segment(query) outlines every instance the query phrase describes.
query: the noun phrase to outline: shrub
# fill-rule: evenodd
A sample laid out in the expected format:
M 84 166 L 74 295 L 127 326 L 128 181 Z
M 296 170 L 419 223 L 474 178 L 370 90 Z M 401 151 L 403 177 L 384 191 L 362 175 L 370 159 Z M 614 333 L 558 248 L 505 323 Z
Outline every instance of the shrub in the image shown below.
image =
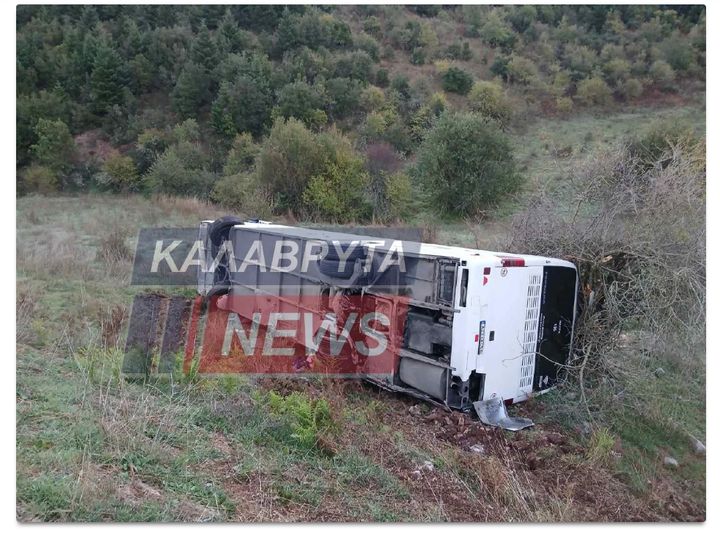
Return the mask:
M 600 106 L 607 105 L 612 101 L 612 91 L 604 80 L 599 77 L 583 79 L 578 85 L 577 90 L 577 97 L 583 104 L 591 106 L 596 105 Z
M 324 106 L 325 102 L 319 87 L 310 85 L 305 82 L 299 81 L 287 85 L 282 88 L 278 95 L 277 114 L 284 118 L 295 118 L 301 121 L 310 127 L 315 127 L 319 123 L 324 123 L 319 114 Z
M 271 95 L 267 86 L 262 82 L 241 74 L 235 81 L 222 83 L 217 97 L 213 103 L 211 114 L 211 122 L 214 129 L 220 134 L 231 139 L 239 132 L 248 131 L 256 135 L 263 132 L 270 118 L 271 106 Z
M 563 114 L 567 114 L 571 112 L 573 108 L 573 100 L 569 97 L 558 97 L 556 100 L 556 108 L 559 113 Z
M 248 204 L 248 200 L 259 186 L 254 174 L 246 172 L 240 172 L 240 173 L 223 176 L 215 184 L 210 195 L 211 200 L 233 210 L 240 211 L 246 211 L 246 208 L 251 208 L 254 206 Z
M 188 62 L 184 67 L 171 94 L 173 108 L 183 117 L 196 117 L 202 105 L 208 102 L 208 96 L 210 93 L 210 81 L 208 73 L 205 68 L 192 62 Z
M 493 124 L 475 114 L 458 114 L 444 113 L 426 137 L 418 151 L 418 158 L 415 170 L 434 208 L 445 213 L 457 215 L 473 215 L 516 190 L 520 186 L 521 180 L 516 168 L 508 138 Z
M 627 145 L 627 153 L 629 158 L 635 162 L 641 172 L 645 172 L 657 164 L 665 164 L 670 160 L 674 149 L 679 146 L 688 149 L 695 149 L 699 142 L 696 136 L 690 128 L 682 123 L 667 121 L 661 121 L 652 125 L 649 130 L 642 135 L 632 138 Z
M 375 74 L 375 84 L 379 87 L 383 88 L 388 86 L 390 82 L 389 77 L 388 71 L 383 68 L 379 68 Z
M 471 75 L 459 68 L 454 66 L 449 68 L 442 76 L 442 83 L 445 91 L 466 95 L 471 90 L 473 83 L 473 79 Z
M 643 92 L 643 87 L 642 82 L 635 78 L 630 78 L 618 86 L 617 91 L 620 96 L 625 99 L 632 99 L 637 98 L 641 96 Z
M 243 133 L 236 136 L 228 154 L 223 170 L 224 176 L 232 175 L 251 170 L 254 166 L 256 157 L 260 148 L 253 142 L 252 136 L 248 133 Z
M 349 78 L 360 81 L 364 84 L 368 82 L 370 78 L 373 66 L 373 60 L 366 52 L 357 50 L 340 56 L 335 63 L 334 70 L 334 77 L 341 78 Z
M 479 35 L 481 39 L 492 47 L 511 47 L 515 40 L 515 34 L 500 16 L 497 10 L 492 10 L 487 16 L 484 23 L 479 30 Z
M 468 97 L 471 109 L 480 115 L 497 121 L 502 125 L 506 125 L 512 114 L 512 107 L 509 101 L 503 92 L 502 87 L 496 83 L 485 81 L 478 81 L 473 86 Z
M 133 160 L 131 157 L 117 154 L 111 157 L 104 163 L 103 168 L 109 179 L 109 185 L 116 190 L 127 191 L 136 190 L 139 185 L 139 176 Z
M 361 93 L 361 84 L 356 80 L 345 78 L 335 78 L 327 81 L 325 86 L 328 112 L 330 116 L 333 120 L 341 119 L 351 115 L 358 110 Z
M 412 198 L 413 194 L 411 181 L 409 176 L 404 173 L 394 173 L 387 175 L 385 187 L 388 207 L 387 212 L 387 218 L 399 220 L 407 219 L 411 214 Z
M 216 178 L 213 174 L 203 169 L 204 156 L 199 148 L 189 143 L 182 143 L 171 147 L 157 159 L 143 179 L 145 187 L 150 191 L 185 196 L 207 197 Z
M 656 60 L 651 66 L 648 73 L 651 80 L 658 85 L 663 89 L 671 88 L 671 85 L 675 78 L 675 73 L 672 67 L 666 62 L 662 60 Z
M 322 449 L 322 439 L 332 433 L 338 427 L 332 417 L 329 404 L 323 399 L 312 400 L 306 394 L 299 392 L 294 392 L 284 397 L 270 390 L 269 397 L 269 405 L 271 413 L 282 420 L 288 425 L 291 432 L 290 437 L 299 447 L 313 449 Z
M 21 176 L 23 185 L 26 190 L 47 194 L 57 191 L 58 183 L 58 179 L 56 173 L 49 167 L 34 164 L 24 170 Z
M 278 119 L 261 148 L 257 163 L 257 168 L 259 183 L 271 194 L 278 209 L 304 212 L 307 203 L 303 201 L 303 194 L 312 177 L 329 175 L 327 169 L 332 165 L 339 166 L 339 176 L 345 171 L 344 164 L 353 158 L 353 152 L 349 141 L 335 130 L 323 133 L 315 134 L 299 121 L 292 119 Z
M 672 68 L 675 72 L 684 72 L 689 70 L 695 64 L 695 52 L 688 38 L 684 36 L 674 36 L 663 43 L 660 47 L 664 59 Z
M 612 59 L 603 65 L 603 71 L 605 75 L 605 78 L 611 86 L 616 87 L 626 81 L 630 75 L 631 65 L 626 59 Z
M 317 219 L 330 220 L 336 222 L 345 222 L 367 218 L 369 207 L 364 198 L 363 194 L 368 181 L 368 174 L 364 171 L 362 160 L 344 152 L 333 162 L 324 167 L 321 172 L 311 177 L 302 197 L 307 212 Z
M 371 112 L 380 109 L 385 102 L 385 96 L 383 92 L 380 88 L 371 85 L 365 88 L 360 95 L 360 105 L 364 111 Z
M 66 124 L 60 120 L 48 120 L 42 118 L 38 120 L 35 130 L 37 141 L 31 148 L 33 154 L 40 165 L 50 168 L 56 173 L 65 173 L 69 171 L 72 164 L 72 160 L 76 149 L 74 140 Z
M 522 56 L 517 55 L 513 55 L 507 64 L 506 71 L 509 82 L 524 85 L 531 85 L 538 80 L 538 70 L 536 64 L 532 61 Z

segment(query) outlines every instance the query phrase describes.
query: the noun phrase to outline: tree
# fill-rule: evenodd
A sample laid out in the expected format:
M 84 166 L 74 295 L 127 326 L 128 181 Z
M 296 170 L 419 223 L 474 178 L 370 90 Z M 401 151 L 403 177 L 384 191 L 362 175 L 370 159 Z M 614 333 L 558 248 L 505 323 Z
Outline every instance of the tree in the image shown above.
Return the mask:
M 223 175 L 231 175 L 249 171 L 254 167 L 259 148 L 253 141 L 252 136 L 248 133 L 241 133 L 236 136 L 234 140 L 223 169 Z
M 211 121 L 213 128 L 220 134 L 228 138 L 233 138 L 237 133 L 246 131 L 259 136 L 264 130 L 270 119 L 271 105 L 272 99 L 268 88 L 263 84 L 247 76 L 241 75 L 233 82 L 223 82 L 217 97 L 212 106 Z
M 326 118 L 322 109 L 324 106 L 324 99 L 322 93 L 317 86 L 312 86 L 302 81 L 298 81 L 287 85 L 282 88 L 278 94 L 277 113 L 284 118 L 295 118 L 300 120 L 310 127 L 316 126 L 325 122 Z
M 280 209 L 291 209 L 297 211 L 302 207 L 302 195 L 311 177 L 318 174 L 322 170 L 325 160 L 325 156 L 320 149 L 317 138 L 303 123 L 296 119 L 291 118 L 286 120 L 280 119 L 276 120 L 267 138 L 263 144 L 258 159 L 258 177 L 261 184 L 267 187 L 271 194 L 275 197 Z
M 366 218 L 370 210 L 363 193 L 368 181 L 368 174 L 364 171 L 362 160 L 348 153 L 341 153 L 336 161 L 329 163 L 317 174 L 311 177 L 306 188 L 303 193 L 302 200 L 307 211 L 316 218 L 338 222 L 346 222 Z
M 37 142 L 31 148 L 36 160 L 42 165 L 58 173 L 65 174 L 70 170 L 76 149 L 74 140 L 66 124 L 60 120 L 51 120 L 39 118 L 35 131 L 37 138 Z
M 587 105 L 608 105 L 612 100 L 612 91 L 605 81 L 599 77 L 593 77 L 582 80 L 578 85 L 576 97 L 583 103 Z
M 442 78 L 443 87 L 446 91 L 466 95 L 472 87 L 473 83 L 473 79 L 471 75 L 457 67 L 450 67 L 445 73 Z
M 199 111 L 202 106 L 207 103 L 209 92 L 210 82 L 205 68 L 191 61 L 184 66 L 172 93 L 172 102 L 174 107 L 183 118 L 192 117 L 197 117 Z
M 139 178 L 137 169 L 132 158 L 118 154 L 109 158 L 103 165 L 103 169 L 108 176 L 110 186 L 117 190 L 124 191 L 135 190 L 139 183 Z
M 279 210 L 289 210 L 299 214 L 312 212 L 311 203 L 304 194 L 312 178 L 316 178 L 315 188 L 322 182 L 329 184 L 339 176 L 344 176 L 349 179 L 357 178 L 354 170 L 348 170 L 348 165 L 355 169 L 355 153 L 349 140 L 334 129 L 321 133 L 313 133 L 301 122 L 293 118 L 287 120 L 278 117 L 262 147 L 257 162 L 257 174 L 260 185 L 268 190 Z M 333 164 L 336 168 L 331 170 Z
M 91 96 L 95 113 L 106 114 L 113 105 L 121 105 L 124 100 L 123 90 L 124 86 L 123 65 L 119 55 L 110 45 L 104 44 L 99 46 L 96 52 L 90 80 Z
M 204 68 L 209 72 L 213 71 L 217 67 L 218 61 L 218 52 L 215 44 L 205 23 L 203 22 L 195 39 L 192 46 L 190 56 L 193 61 Z
M 512 114 L 512 107 L 509 101 L 503 92 L 502 87 L 496 83 L 485 81 L 478 81 L 473 86 L 468 97 L 470 104 L 470 108 L 482 116 L 495 120 L 502 126 L 506 125 Z
M 453 215 L 474 215 L 518 189 L 521 183 L 521 178 L 517 171 L 509 140 L 495 125 L 474 114 L 460 114 L 444 113 L 427 136 L 419 149 L 415 172 L 433 207 L 440 212 Z

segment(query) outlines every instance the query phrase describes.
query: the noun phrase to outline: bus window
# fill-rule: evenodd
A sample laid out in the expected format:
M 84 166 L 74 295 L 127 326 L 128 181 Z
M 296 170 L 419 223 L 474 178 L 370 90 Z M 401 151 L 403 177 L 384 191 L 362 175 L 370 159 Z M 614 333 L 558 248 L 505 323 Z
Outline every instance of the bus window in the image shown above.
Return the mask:
M 467 296 L 468 282 L 468 269 L 463 269 L 461 276 L 460 299 L 459 303 L 460 307 L 466 307 Z

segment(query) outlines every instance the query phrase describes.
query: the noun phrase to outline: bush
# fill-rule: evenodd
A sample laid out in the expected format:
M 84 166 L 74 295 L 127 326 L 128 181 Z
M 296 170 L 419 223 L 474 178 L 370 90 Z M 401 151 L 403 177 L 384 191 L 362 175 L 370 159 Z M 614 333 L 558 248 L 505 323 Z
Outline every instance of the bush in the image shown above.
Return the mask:
M 676 36 L 666 41 L 661 45 L 661 49 L 664 59 L 672 68 L 675 72 L 684 72 L 689 70 L 695 65 L 695 53 L 693 48 L 687 37 L 683 36 Z
M 413 194 L 411 181 L 409 176 L 404 173 L 394 173 L 387 176 L 385 185 L 387 201 L 387 218 L 391 220 L 400 220 L 407 219 L 411 214 Z
M 56 173 L 51 168 L 35 164 L 24 170 L 21 176 L 23 188 L 28 191 L 38 192 L 42 194 L 48 194 L 57 191 L 58 183 L 58 179 Z
M 199 148 L 189 143 L 181 143 L 171 147 L 160 156 L 143 178 L 146 189 L 152 192 L 161 192 L 174 195 L 185 196 L 207 197 L 213 186 L 216 176 L 203 169 L 204 157 Z
M 379 87 L 383 88 L 388 86 L 390 82 L 389 77 L 388 71 L 383 68 L 379 68 L 375 74 L 375 84 Z
M 476 214 L 507 195 L 517 190 L 522 181 L 516 169 L 509 140 L 496 126 L 475 114 L 457 114 L 445 113 L 427 135 L 420 148 L 415 171 L 433 207 L 441 212 L 456 215 L 471 215 Z
M 56 173 L 60 173 L 65 174 L 70 170 L 76 147 L 74 140 L 66 124 L 60 120 L 48 120 L 42 118 L 38 120 L 35 130 L 37 141 L 31 148 L 33 154 L 40 165 L 50 168 Z
M 479 30 L 479 35 L 481 39 L 492 47 L 511 47 L 515 40 L 515 34 L 500 16 L 497 10 L 492 10 L 486 17 L 485 22 Z
M 262 145 L 258 159 L 257 168 L 260 185 L 267 189 L 279 209 L 303 212 L 306 204 L 303 200 L 303 194 L 312 177 L 325 175 L 328 166 L 337 163 L 345 157 L 350 158 L 353 149 L 347 139 L 334 130 L 326 133 L 314 134 L 302 123 L 292 118 L 287 120 L 277 119 L 268 137 Z
M 677 122 L 664 121 L 653 124 L 647 132 L 630 140 L 627 146 L 628 158 L 636 164 L 640 172 L 646 172 L 657 164 L 665 164 L 671 160 L 673 150 L 679 146 L 693 151 L 700 142 L 690 127 Z
M 291 118 L 295 118 L 301 121 L 310 127 L 316 127 L 325 123 L 327 118 L 323 119 L 324 113 L 322 110 L 325 104 L 322 92 L 319 87 L 310 85 L 305 82 L 299 81 L 287 85 L 282 88 L 278 95 L 277 114 L 286 119 Z
M 471 75 L 459 68 L 454 66 L 449 68 L 442 76 L 442 82 L 444 90 L 462 95 L 466 95 L 471 90 L 473 83 L 473 79 Z
M 361 82 L 365 84 L 369 81 L 373 67 L 373 60 L 365 51 L 353 51 L 340 56 L 335 63 L 334 70 L 334 77 L 341 78 L 350 78 Z
M 233 138 L 239 132 L 248 131 L 256 135 L 262 134 L 270 118 L 272 97 L 269 89 L 264 83 L 249 76 L 241 75 L 232 82 L 223 82 L 220 87 L 219 93 L 212 106 L 211 115 L 211 123 L 217 133 L 228 138 Z
M 108 176 L 109 180 L 109 184 L 114 190 L 127 191 L 136 190 L 139 185 L 139 176 L 134 162 L 131 157 L 117 154 L 111 157 L 103 164 L 103 169 Z
M 365 88 L 360 95 L 360 107 L 367 112 L 371 112 L 379 109 L 385 104 L 385 96 L 383 92 L 380 88 L 371 85 Z
M 624 99 L 633 99 L 637 98 L 641 96 L 643 92 L 643 87 L 642 82 L 635 78 L 630 78 L 618 86 L 617 91 L 620 96 Z
M 651 66 L 649 70 L 649 76 L 652 81 L 660 86 L 664 90 L 670 88 L 675 78 L 675 72 L 671 66 L 666 62 L 662 60 L 656 60 Z
M 598 77 L 583 79 L 578 85 L 576 95 L 579 101 L 586 105 L 591 106 L 597 105 L 598 106 L 608 105 L 612 100 L 612 91 L 604 80 Z
M 536 64 L 532 61 L 522 56 L 517 55 L 513 55 L 507 64 L 506 71 L 507 78 L 511 83 L 515 83 L 523 85 L 531 85 L 538 81 L 538 70 Z
M 322 399 L 315 400 L 311 399 L 304 393 L 294 392 L 284 397 L 270 390 L 269 397 L 269 405 L 271 413 L 285 422 L 289 427 L 291 440 L 300 447 L 314 450 L 323 448 L 321 441 L 336 430 L 337 426 L 332 417 L 329 405 L 326 400 Z
M 223 168 L 223 173 L 225 176 L 232 175 L 251 170 L 254 166 L 256 157 L 260 148 L 253 142 L 252 136 L 248 133 L 243 133 L 236 136 L 234 140 Z
M 556 100 L 556 108 L 559 113 L 564 114 L 568 114 L 572 111 L 573 107 L 573 100 L 569 97 L 558 97 Z
M 506 125 L 511 117 L 512 113 L 512 107 L 509 101 L 505 95 L 501 86 L 496 83 L 485 81 L 478 81 L 473 86 L 468 97 L 471 109 L 480 115 L 497 121 L 500 125 Z
M 240 173 L 223 176 L 215 184 L 210 195 L 211 200 L 222 205 L 227 208 L 239 212 L 246 211 L 246 208 L 254 208 L 254 206 L 248 204 L 248 200 L 259 186 L 254 174 L 246 172 L 240 172 Z
M 336 120 L 344 118 L 352 115 L 358 111 L 359 103 L 361 96 L 361 84 L 356 80 L 345 78 L 335 78 L 327 81 L 325 87 L 328 113 L 331 119 Z
M 307 187 L 302 196 L 306 211 L 315 218 L 341 223 L 368 218 L 369 207 L 364 198 L 364 191 L 368 181 L 368 174 L 364 171 L 362 159 L 343 152 L 336 161 L 329 164 L 310 179 Z

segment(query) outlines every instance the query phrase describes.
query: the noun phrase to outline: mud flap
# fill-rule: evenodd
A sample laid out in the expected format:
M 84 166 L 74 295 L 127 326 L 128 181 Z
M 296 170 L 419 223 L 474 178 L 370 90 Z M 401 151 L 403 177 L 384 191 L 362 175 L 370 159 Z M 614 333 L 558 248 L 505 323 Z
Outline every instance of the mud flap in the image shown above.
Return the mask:
M 474 402 L 473 405 L 482 423 L 512 431 L 518 431 L 535 425 L 530 419 L 521 417 L 510 417 L 507 412 L 503 398 L 493 398 L 488 400 Z

